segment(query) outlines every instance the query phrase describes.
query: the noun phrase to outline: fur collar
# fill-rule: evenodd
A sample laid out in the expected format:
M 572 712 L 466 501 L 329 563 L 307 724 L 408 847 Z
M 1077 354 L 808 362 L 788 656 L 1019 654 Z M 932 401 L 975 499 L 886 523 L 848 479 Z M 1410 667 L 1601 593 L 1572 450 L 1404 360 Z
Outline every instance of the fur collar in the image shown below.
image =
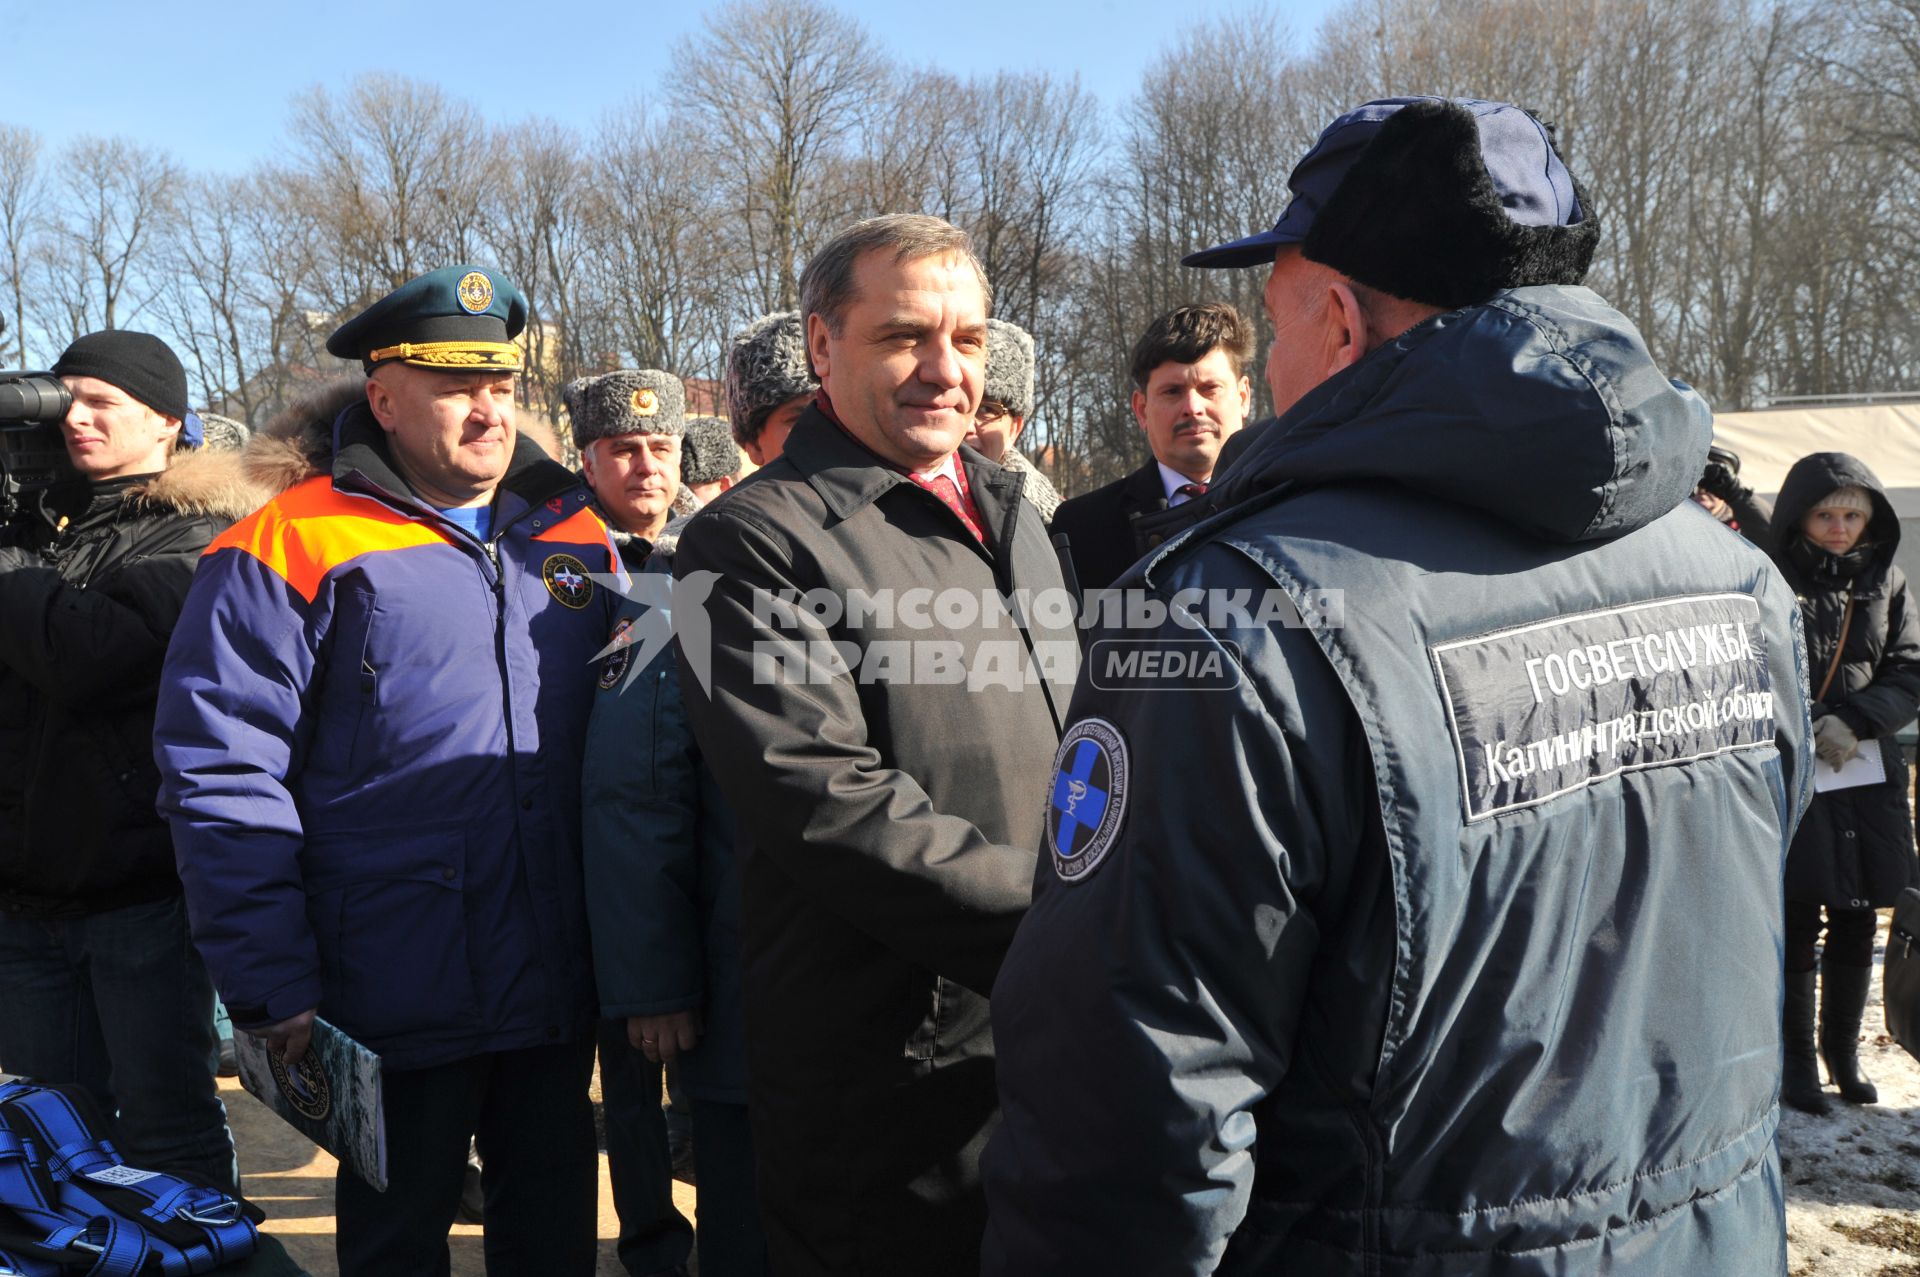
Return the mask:
M 255 511 L 274 494 L 254 480 L 238 452 L 201 449 L 178 452 L 171 458 L 167 469 L 152 479 L 127 488 L 126 500 L 130 508 L 171 512 L 190 517 L 212 516 L 236 521 Z
M 365 376 L 357 372 L 330 379 L 296 399 L 252 436 L 242 454 L 248 476 L 275 496 L 310 478 L 331 472 L 334 421 L 342 411 L 365 398 Z

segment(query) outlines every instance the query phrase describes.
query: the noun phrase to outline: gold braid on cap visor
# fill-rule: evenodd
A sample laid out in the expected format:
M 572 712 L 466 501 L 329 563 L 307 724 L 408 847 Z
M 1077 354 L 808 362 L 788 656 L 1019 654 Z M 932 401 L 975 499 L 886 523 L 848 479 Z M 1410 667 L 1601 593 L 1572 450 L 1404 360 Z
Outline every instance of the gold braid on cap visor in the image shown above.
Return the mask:
M 463 369 L 468 368 L 518 370 L 524 366 L 521 349 L 512 343 L 473 341 L 441 341 L 424 343 L 403 343 L 371 350 L 365 358 L 370 364 L 396 358 L 411 365 L 429 368 Z

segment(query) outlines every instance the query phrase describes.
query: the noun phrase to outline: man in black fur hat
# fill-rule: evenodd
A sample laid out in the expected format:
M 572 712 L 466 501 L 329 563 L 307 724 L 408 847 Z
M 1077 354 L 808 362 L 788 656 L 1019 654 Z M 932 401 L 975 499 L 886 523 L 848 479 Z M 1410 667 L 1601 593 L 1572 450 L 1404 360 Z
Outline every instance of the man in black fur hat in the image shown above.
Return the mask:
M 1291 175 L 1292 201 L 1274 229 L 1187 258 L 1191 266 L 1263 266 L 1275 338 L 1266 371 L 1279 419 L 1196 505 L 1204 520 L 1128 570 L 1117 585 L 1164 611 L 1093 631 L 1054 768 L 1042 871 L 991 996 L 1004 1120 L 987 1153 L 986 1275 L 1373 1273 L 1404 1277 L 1785 1274 L 1782 1186 L 1777 1152 L 1782 940 L 1781 850 L 1806 803 L 1810 763 L 1795 597 L 1767 560 L 1688 500 L 1711 440 L 1711 412 L 1696 394 L 1662 376 L 1630 321 L 1580 284 L 1599 236 L 1591 206 L 1535 116 L 1504 103 L 1396 98 L 1336 119 Z

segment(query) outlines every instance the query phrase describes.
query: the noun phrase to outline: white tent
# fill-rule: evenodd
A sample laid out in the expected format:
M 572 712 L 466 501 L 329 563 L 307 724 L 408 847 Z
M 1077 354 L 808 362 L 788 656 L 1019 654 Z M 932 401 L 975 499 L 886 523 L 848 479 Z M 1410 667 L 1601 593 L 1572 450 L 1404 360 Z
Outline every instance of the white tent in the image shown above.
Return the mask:
M 1863 460 L 1885 486 L 1903 525 L 1898 561 L 1910 579 L 1920 583 L 1920 402 L 1877 405 L 1778 409 L 1715 415 L 1715 442 L 1734 450 L 1742 459 L 1741 479 L 1771 501 L 1794 462 L 1810 453 L 1829 451 L 1845 452 Z

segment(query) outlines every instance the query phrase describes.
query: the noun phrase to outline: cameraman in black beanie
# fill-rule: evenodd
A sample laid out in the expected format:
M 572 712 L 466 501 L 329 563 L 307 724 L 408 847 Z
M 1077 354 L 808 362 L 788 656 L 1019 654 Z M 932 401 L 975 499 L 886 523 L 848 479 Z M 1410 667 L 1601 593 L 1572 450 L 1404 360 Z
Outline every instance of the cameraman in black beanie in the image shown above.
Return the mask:
M 166 342 L 145 333 L 105 330 L 75 340 L 53 368 L 74 397 L 61 431 L 77 480 L 40 492 L 0 534 L 0 1071 L 84 1086 L 114 1123 L 113 1140 L 132 1166 L 184 1175 L 232 1191 L 237 1187 L 233 1148 L 213 1078 L 214 998 L 208 976 L 191 943 L 169 833 L 154 809 L 158 783 L 150 746 L 162 659 L 199 556 L 218 532 L 261 502 L 233 452 L 198 454 L 198 424 L 188 410 L 186 373 Z

